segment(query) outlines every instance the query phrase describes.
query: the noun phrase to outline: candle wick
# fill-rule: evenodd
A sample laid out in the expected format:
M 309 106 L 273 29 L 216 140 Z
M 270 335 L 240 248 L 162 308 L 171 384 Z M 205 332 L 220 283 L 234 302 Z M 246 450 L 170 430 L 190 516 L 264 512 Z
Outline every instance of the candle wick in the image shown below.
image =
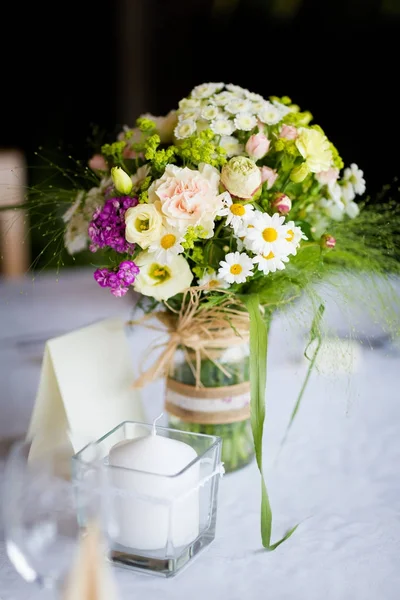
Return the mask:
M 152 429 L 152 435 L 156 435 L 156 422 L 163 417 L 163 413 L 161 413 L 155 420 L 154 418 Z

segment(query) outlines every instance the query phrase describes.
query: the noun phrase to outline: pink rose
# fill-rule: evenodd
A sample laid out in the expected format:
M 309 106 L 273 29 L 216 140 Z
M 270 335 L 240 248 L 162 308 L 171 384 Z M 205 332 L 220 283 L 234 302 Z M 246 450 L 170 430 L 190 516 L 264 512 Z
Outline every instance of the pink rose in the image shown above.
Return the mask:
M 291 209 L 292 205 L 292 203 L 289 197 L 282 193 L 278 194 L 272 203 L 272 207 L 278 212 L 283 215 L 287 214 Z
M 339 175 L 339 169 L 332 167 L 325 171 L 321 171 L 315 174 L 317 181 L 323 185 L 326 185 L 330 183 L 334 183 L 338 179 Z
M 270 140 L 262 133 L 258 133 L 251 136 L 248 140 L 246 144 L 245 149 L 248 154 L 252 159 L 257 160 L 261 159 L 268 152 L 270 145 Z
M 100 170 L 104 171 L 108 170 L 108 167 L 106 162 L 104 158 L 101 154 L 96 154 L 91 157 L 91 158 L 88 163 L 89 167 L 93 170 Z
M 278 177 L 278 175 L 277 171 L 267 166 L 262 166 L 264 167 L 260 167 L 261 177 L 262 183 L 267 182 L 267 189 L 271 189 L 275 182 Z
M 297 130 L 296 127 L 290 125 L 286 125 L 284 124 L 281 129 L 280 134 L 280 138 L 284 138 L 289 140 L 293 140 L 297 138 L 298 136 Z
M 161 211 L 168 224 L 182 231 L 186 231 L 189 226 L 199 226 L 203 228 L 207 239 L 213 235 L 214 221 L 218 213 L 223 207 L 223 199 L 227 193 L 220 194 L 219 190 L 220 180 L 220 173 L 216 168 L 203 162 L 197 170 L 168 164 L 163 175 L 152 183 L 148 191 L 149 197 L 149 203 L 159 202 Z

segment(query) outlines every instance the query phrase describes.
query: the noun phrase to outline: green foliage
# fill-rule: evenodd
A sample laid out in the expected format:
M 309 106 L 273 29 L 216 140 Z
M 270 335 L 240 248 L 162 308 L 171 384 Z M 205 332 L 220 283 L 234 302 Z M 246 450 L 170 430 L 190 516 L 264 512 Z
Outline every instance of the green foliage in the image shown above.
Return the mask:
M 194 249 L 194 243 L 200 239 L 204 239 L 207 235 L 207 233 L 202 226 L 190 226 L 187 230 L 184 241 L 182 245 L 185 250 L 189 250 Z
M 140 131 L 144 133 L 149 134 L 153 133 L 156 129 L 156 125 L 155 122 L 150 119 L 142 117 L 140 117 L 136 120 L 136 124 Z
M 178 153 L 185 164 L 197 167 L 200 163 L 204 162 L 216 167 L 221 167 L 226 161 L 226 154 L 225 150 L 213 141 L 214 137 L 214 133 L 211 130 L 207 129 L 181 141 L 178 146 Z
M 124 149 L 126 145 L 126 141 L 117 141 L 111 144 L 104 144 L 101 149 L 102 154 L 109 159 L 116 165 L 123 163 L 123 158 L 122 154 Z

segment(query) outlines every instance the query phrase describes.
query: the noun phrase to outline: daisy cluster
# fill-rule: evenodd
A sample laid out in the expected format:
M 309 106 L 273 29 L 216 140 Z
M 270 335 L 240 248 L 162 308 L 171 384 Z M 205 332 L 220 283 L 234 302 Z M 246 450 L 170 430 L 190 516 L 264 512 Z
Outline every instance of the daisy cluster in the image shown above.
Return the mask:
M 120 297 L 132 287 L 138 292 L 159 302 L 176 298 L 190 286 L 202 286 L 205 300 L 222 288 L 237 293 L 246 293 L 253 281 L 270 286 L 276 271 L 284 272 L 292 260 L 296 261 L 305 246 L 318 246 L 322 253 L 334 250 L 336 241 L 329 231 L 336 221 L 356 218 L 360 210 L 356 198 L 365 192 L 365 182 L 362 171 L 353 163 L 346 169 L 336 148 L 318 125 L 313 125 L 311 112 L 303 111 L 287 97 L 266 99 L 237 85 L 218 83 L 207 83 L 195 87 L 188 96 L 179 101 L 178 108 L 164 117 L 142 115 L 134 128 L 125 127 L 115 142 L 105 145 L 89 162 L 90 169 L 99 179 L 99 185 L 86 192 L 81 190 L 64 217 L 66 225 L 65 242 L 71 253 L 88 247 L 92 252 L 102 250 L 105 262 L 95 273 L 96 282 Z

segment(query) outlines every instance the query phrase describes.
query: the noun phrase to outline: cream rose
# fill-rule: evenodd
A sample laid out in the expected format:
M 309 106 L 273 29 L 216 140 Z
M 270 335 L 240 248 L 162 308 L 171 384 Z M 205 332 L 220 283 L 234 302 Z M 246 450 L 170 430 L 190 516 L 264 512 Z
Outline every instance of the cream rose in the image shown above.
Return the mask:
M 305 160 L 307 166 L 311 172 L 316 173 L 322 171 L 326 171 L 331 167 L 332 161 L 332 154 L 330 148 L 329 142 L 325 135 L 318 130 L 302 127 L 298 129 L 298 136 L 295 143 L 300 153 Z
M 150 296 L 160 301 L 167 300 L 177 294 L 182 292 L 190 286 L 193 279 L 193 275 L 186 259 L 179 255 L 174 257 L 168 265 L 163 264 L 156 260 L 154 254 L 147 252 L 142 252 L 134 261 L 140 269 L 140 273 L 136 278 L 134 285 L 134 289 L 138 292 L 147 296 Z
M 126 240 L 131 243 L 135 243 L 139 244 L 141 248 L 146 249 L 149 245 L 160 237 L 162 225 L 162 215 L 158 209 L 159 203 L 154 204 L 140 204 L 127 210 L 125 214 L 125 222 L 126 226 L 125 233 Z
M 160 137 L 161 143 L 171 143 L 173 138 L 173 132 L 178 120 L 177 116 L 176 111 L 172 110 L 165 116 L 155 116 L 149 113 L 142 114 L 140 118 L 146 118 L 154 122 L 156 126 L 156 132 Z
M 224 194 L 219 193 L 220 174 L 218 170 L 210 165 L 201 162 L 198 170 L 193 170 L 186 167 L 182 168 L 169 164 L 161 178 L 153 182 L 149 189 L 148 194 L 150 203 L 160 202 L 161 212 L 170 225 L 184 231 L 190 226 L 201 226 L 204 230 L 204 237 L 209 239 L 213 234 L 215 217 L 223 205 Z
M 257 166 L 254 161 L 243 156 L 237 156 L 232 158 L 223 166 L 221 174 L 221 180 L 228 192 L 237 197 L 245 199 L 250 199 L 256 193 L 262 182 L 260 170 Z

